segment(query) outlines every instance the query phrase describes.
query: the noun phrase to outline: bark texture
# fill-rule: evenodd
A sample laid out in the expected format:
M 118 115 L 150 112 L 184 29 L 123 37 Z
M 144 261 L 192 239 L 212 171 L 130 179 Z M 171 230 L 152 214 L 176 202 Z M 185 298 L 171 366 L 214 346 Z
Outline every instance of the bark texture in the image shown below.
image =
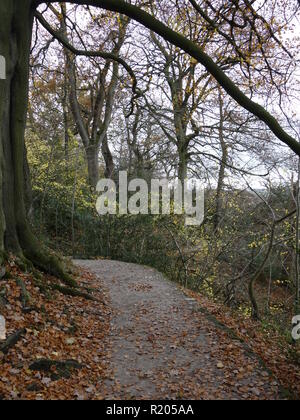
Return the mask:
M 64 271 L 62 266 L 55 257 L 51 256 L 48 250 L 42 249 L 41 245 L 32 232 L 27 219 L 25 194 L 24 169 L 26 165 L 24 150 L 25 150 L 24 138 L 27 113 L 28 97 L 29 63 L 34 11 L 32 0 L 0 0 L 0 49 L 6 60 L 6 80 L 0 80 L 0 158 L 1 162 L 0 179 L 0 246 L 2 261 L 6 252 L 11 252 L 44 270 L 60 277 L 68 284 L 75 285 L 73 281 Z

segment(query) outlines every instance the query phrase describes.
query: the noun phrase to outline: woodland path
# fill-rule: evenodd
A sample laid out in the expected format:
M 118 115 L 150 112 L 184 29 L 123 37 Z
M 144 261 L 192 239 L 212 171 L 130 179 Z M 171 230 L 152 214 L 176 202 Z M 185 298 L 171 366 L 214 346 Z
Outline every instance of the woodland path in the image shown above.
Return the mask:
M 103 394 L 105 398 L 124 399 L 278 399 L 278 383 L 262 367 L 255 355 L 247 353 L 242 343 L 234 339 L 225 331 L 219 328 L 200 311 L 197 302 L 188 298 L 175 284 L 165 279 L 163 275 L 151 268 L 131 264 L 105 260 L 93 261 L 74 261 L 97 276 L 108 296 L 112 310 L 111 333 L 107 339 L 110 356 L 109 363 L 111 370 L 109 377 L 103 384 Z

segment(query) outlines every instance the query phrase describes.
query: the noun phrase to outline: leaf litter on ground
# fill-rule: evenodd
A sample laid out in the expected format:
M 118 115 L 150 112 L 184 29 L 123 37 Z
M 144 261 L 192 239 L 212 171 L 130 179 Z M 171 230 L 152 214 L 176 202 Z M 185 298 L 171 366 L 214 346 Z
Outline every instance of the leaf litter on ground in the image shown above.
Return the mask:
M 81 271 L 77 280 L 83 290 L 91 290 L 97 302 L 78 297 L 67 296 L 57 291 L 43 291 L 37 286 L 34 275 L 27 273 L 23 273 L 14 262 L 7 263 L 6 271 L 10 274 L 0 281 L 0 289 L 4 297 L 1 302 L 0 311 L 6 322 L 7 337 L 14 335 L 16 331 L 24 331 L 18 342 L 5 354 L 0 351 L 0 399 L 16 400 L 21 399 L 31 400 L 74 399 L 102 399 L 101 390 L 101 385 L 108 371 L 109 357 L 105 340 L 109 335 L 110 321 L 110 312 L 107 295 L 101 286 L 98 280 L 87 272 Z M 21 279 L 31 299 L 30 308 L 24 308 L 22 304 L 21 289 L 16 279 Z M 43 284 L 59 283 L 59 279 L 49 276 L 43 275 Z

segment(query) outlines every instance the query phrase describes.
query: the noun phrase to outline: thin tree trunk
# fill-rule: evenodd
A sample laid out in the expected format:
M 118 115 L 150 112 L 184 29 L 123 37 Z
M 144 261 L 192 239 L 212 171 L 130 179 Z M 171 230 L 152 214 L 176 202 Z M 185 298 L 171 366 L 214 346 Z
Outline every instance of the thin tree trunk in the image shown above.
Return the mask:
M 226 143 L 224 139 L 224 112 L 223 107 L 224 107 L 221 89 L 219 87 L 219 102 L 220 118 L 219 139 L 222 151 L 222 159 L 220 164 L 220 168 L 218 178 L 218 182 L 216 194 L 216 205 L 214 219 L 214 230 L 218 230 L 220 222 L 222 209 L 223 205 L 222 195 L 224 187 L 225 173 L 226 166 L 228 158 L 228 148 Z
M 295 297 L 295 313 L 299 315 L 300 307 L 300 269 L 299 265 L 300 261 L 299 260 L 300 256 L 299 254 L 300 250 L 299 246 L 300 234 L 299 228 L 300 229 L 300 193 L 300 159 L 298 159 L 298 175 L 296 193 L 295 201 L 296 203 L 296 223 L 295 230 L 296 228 L 295 247 L 295 286 L 296 290 Z
M 113 171 L 113 159 L 107 141 L 107 133 L 111 119 L 116 90 L 119 76 L 119 63 L 114 61 L 112 65 L 112 72 L 113 74 L 108 87 L 106 89 L 107 78 L 111 64 L 111 60 L 107 58 L 103 71 L 99 73 L 100 85 L 96 94 L 96 102 L 92 111 L 93 115 L 92 122 L 92 129 L 90 130 L 82 115 L 77 95 L 76 64 L 74 55 L 65 48 L 66 66 L 70 91 L 69 97 L 70 101 L 70 108 L 79 133 L 86 152 L 88 168 L 88 178 L 90 186 L 95 189 L 99 179 L 99 152 L 101 148 L 106 165 L 106 177 L 111 178 Z M 119 38 L 115 46 L 112 51 L 113 55 L 118 55 L 125 39 L 128 22 L 123 21 L 119 28 Z M 63 18 L 61 21 L 61 30 L 68 41 L 68 35 L 66 23 L 67 10 L 65 4 L 61 4 L 61 14 Z M 59 16 L 58 12 L 52 8 L 54 11 Z
M 102 153 L 105 163 L 106 168 L 105 171 L 105 177 L 109 179 L 112 178 L 114 171 L 114 166 L 113 157 L 108 144 L 108 139 L 107 134 L 106 134 L 103 139 L 101 147 Z
M 68 87 L 67 68 L 67 64 L 66 62 L 65 67 L 64 83 L 63 90 L 64 88 L 62 103 L 63 108 L 64 124 L 64 141 L 65 157 L 68 162 L 69 159 L 69 145 L 70 141 L 69 130 L 69 123 L 68 102 L 68 95 L 69 97 L 68 91 Z M 66 56 L 64 60 L 67 60 Z
M 73 187 L 72 201 L 71 216 L 71 221 L 72 241 L 72 256 L 74 256 L 75 244 L 75 232 L 74 223 L 75 203 L 76 196 L 77 182 L 78 175 L 79 159 L 79 150 L 78 148 L 76 156 L 75 173 Z

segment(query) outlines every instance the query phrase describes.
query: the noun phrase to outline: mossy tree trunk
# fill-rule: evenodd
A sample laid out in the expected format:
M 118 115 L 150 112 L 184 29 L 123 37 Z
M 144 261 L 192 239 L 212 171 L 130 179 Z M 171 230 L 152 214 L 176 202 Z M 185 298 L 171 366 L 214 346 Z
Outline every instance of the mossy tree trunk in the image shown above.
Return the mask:
M 24 193 L 24 136 L 28 95 L 28 85 L 29 57 L 33 16 L 31 9 L 31 1 L 27 0 L 20 2 L 13 0 L 2 0 L 0 4 L 0 50 L 6 61 L 6 79 L 0 81 L 1 90 L 0 99 L 0 116 L 1 128 L 0 133 L 2 162 L 1 169 L 2 198 L 1 213 L 1 243 L 2 251 L 10 251 L 18 255 L 23 254 L 22 245 L 29 248 L 26 242 L 30 240 L 30 231 L 26 221 L 26 217 Z
M 64 271 L 60 263 L 47 250 L 43 250 L 39 242 L 32 232 L 27 219 L 25 201 L 24 163 L 24 138 L 27 112 L 28 96 L 29 62 L 34 12 L 33 0 L 0 0 L 0 52 L 6 59 L 6 80 L 0 80 L 0 151 L 1 157 L 0 178 L 0 245 L 2 260 L 6 252 L 10 252 L 29 261 L 38 267 L 60 277 L 69 284 L 75 285 L 73 281 Z

